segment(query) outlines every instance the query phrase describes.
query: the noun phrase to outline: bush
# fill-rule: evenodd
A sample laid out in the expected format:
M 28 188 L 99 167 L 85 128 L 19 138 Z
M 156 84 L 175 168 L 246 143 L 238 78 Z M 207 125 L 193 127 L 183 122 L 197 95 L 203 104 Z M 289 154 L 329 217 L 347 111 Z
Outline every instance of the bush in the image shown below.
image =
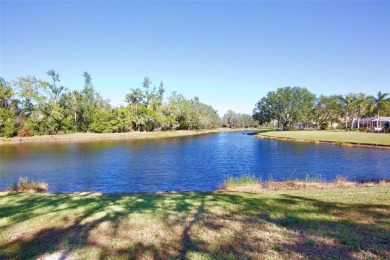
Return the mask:
M 334 183 L 338 186 L 343 186 L 349 181 L 346 178 L 346 177 L 339 175 L 337 175 L 334 181 Z
M 18 133 L 18 125 L 15 119 L 15 114 L 8 110 L 4 109 L 0 107 L 0 136 L 9 137 L 13 137 L 17 135 Z
M 28 137 L 33 136 L 30 132 L 30 130 L 28 128 L 24 127 L 22 131 L 18 136 L 21 137 Z
M 368 128 L 359 128 L 360 133 L 361 132 L 367 133 L 371 133 L 374 131 L 372 129 Z
M 22 192 L 44 192 L 48 190 L 48 184 L 44 182 L 37 182 L 29 181 L 28 178 L 26 178 L 20 177 L 17 183 L 16 182 L 14 183 L 13 184 L 11 188 L 13 191 Z
M 328 129 L 328 123 L 327 122 L 323 122 L 320 126 L 321 131 L 322 130 L 324 130 Z

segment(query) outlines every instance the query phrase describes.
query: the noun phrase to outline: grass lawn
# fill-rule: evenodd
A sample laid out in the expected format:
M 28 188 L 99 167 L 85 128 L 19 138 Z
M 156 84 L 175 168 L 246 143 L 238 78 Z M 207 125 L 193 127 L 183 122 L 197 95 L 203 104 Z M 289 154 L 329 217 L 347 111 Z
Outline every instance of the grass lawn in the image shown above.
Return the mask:
M 84 259 L 117 258 L 172 258 L 211 259 L 217 257 L 227 258 L 278 259 L 328 259 L 390 259 L 390 186 L 381 186 L 338 189 L 281 191 L 272 191 L 259 193 L 195 192 L 160 194 L 103 194 L 91 193 L 57 194 L 35 194 L 4 192 L 0 193 L 0 259 L 39 258 L 51 257 Z
M 261 136 L 281 138 L 291 138 L 299 140 L 320 141 L 328 141 L 340 143 L 349 142 L 355 143 L 370 144 L 390 145 L 390 134 L 386 133 L 366 133 L 351 131 L 274 131 L 270 132 L 264 132 L 260 134 Z

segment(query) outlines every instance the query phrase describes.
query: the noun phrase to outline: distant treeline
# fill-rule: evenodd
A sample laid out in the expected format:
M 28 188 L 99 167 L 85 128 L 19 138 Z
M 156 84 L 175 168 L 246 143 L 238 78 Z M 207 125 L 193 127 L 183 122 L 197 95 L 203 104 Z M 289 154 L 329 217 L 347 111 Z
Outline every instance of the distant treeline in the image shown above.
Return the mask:
M 158 86 L 153 85 L 149 78 L 145 77 L 141 87 L 132 89 L 124 98 L 128 105 L 115 107 L 111 106 L 108 100 L 104 99 L 93 87 L 91 75 L 87 72 L 83 72 L 84 82 L 84 88 L 80 91 L 71 89 L 60 85 L 60 76 L 53 69 L 48 71 L 49 81 L 40 80 L 32 76 L 19 77 L 9 83 L 0 77 L 0 136 L 10 137 L 79 132 L 111 133 L 137 131 L 159 131 L 181 129 L 207 129 L 220 127 L 224 125 L 231 127 L 246 127 L 259 125 L 250 115 L 237 114 L 230 110 L 224 117 L 220 118 L 216 110 L 209 105 L 203 103 L 196 97 L 189 100 L 185 99 L 183 95 L 173 92 L 168 98 L 164 98 L 165 90 L 162 80 Z
M 321 95 L 317 97 L 305 88 L 297 87 L 286 87 L 279 88 L 275 91 L 271 91 L 257 103 L 252 115 L 261 125 L 265 125 L 271 122 L 281 124 L 282 129 L 288 129 L 294 124 L 299 124 L 307 126 L 316 126 L 325 129 L 343 121 L 343 123 L 338 126 L 344 128 L 352 128 L 362 118 L 369 117 L 390 116 L 390 104 L 389 93 L 378 92 L 376 96 L 372 96 L 361 93 L 350 93 L 346 95 L 333 95 L 327 96 Z

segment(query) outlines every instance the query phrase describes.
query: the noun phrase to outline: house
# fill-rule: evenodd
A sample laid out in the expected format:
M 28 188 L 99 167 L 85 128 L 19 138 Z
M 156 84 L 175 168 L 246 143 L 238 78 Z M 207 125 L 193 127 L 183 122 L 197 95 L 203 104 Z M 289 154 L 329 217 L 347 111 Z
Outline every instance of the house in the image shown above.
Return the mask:
M 373 117 L 371 118 L 363 118 L 359 120 L 359 126 L 356 124 L 358 124 L 356 121 L 355 127 L 363 128 L 367 129 L 378 130 L 380 129 L 385 130 L 390 128 L 389 123 L 390 125 L 390 117 Z

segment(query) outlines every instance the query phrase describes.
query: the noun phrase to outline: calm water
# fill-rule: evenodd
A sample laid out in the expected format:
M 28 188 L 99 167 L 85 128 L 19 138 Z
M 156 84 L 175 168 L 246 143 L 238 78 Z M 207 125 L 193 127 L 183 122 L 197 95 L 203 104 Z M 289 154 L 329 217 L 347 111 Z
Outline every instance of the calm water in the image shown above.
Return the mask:
M 338 174 L 352 179 L 363 176 L 390 177 L 390 154 L 388 150 L 295 143 L 258 139 L 240 132 L 156 140 L 130 141 L 106 141 L 79 143 L 24 144 L 8 146 L 0 146 L 0 189 L 4 189 L 21 176 L 34 180 L 45 180 L 49 185 L 49 192 L 95 191 L 100 192 L 125 192 L 203 190 L 215 190 L 227 176 L 238 176 L 244 174 L 251 174 L 266 180 L 271 176 L 275 180 L 283 180 L 303 178 L 308 175 L 332 181 Z

